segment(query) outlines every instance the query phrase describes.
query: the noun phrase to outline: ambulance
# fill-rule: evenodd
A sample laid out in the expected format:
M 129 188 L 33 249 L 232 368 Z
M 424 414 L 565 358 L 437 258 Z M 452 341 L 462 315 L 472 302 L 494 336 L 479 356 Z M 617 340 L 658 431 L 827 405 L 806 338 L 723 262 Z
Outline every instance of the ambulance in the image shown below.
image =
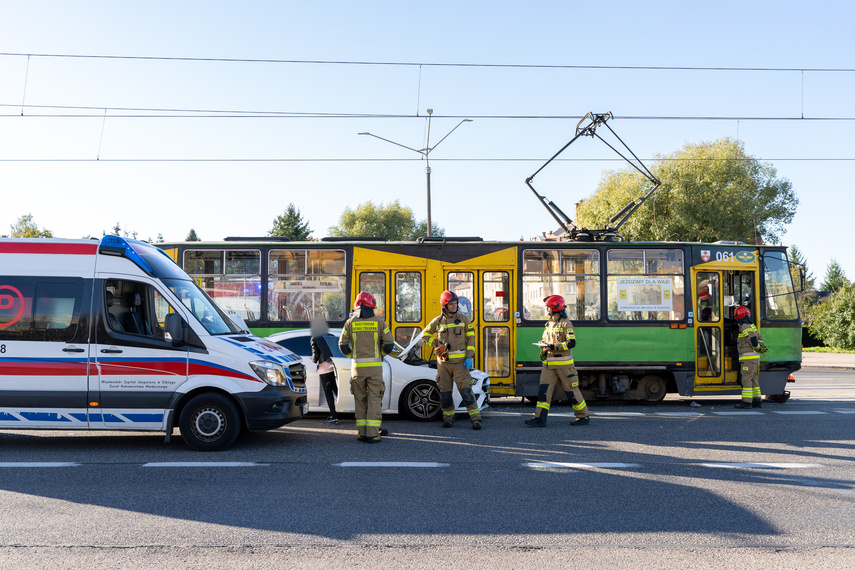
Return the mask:
M 251 334 L 239 318 L 231 318 L 162 250 L 148 243 L 110 235 L 96 240 L 0 239 L 0 429 L 73 429 L 165 431 L 167 440 L 177 425 L 183 439 L 193 450 L 218 451 L 230 446 L 242 430 L 270 430 L 301 418 L 308 408 L 304 364 L 293 352 Z

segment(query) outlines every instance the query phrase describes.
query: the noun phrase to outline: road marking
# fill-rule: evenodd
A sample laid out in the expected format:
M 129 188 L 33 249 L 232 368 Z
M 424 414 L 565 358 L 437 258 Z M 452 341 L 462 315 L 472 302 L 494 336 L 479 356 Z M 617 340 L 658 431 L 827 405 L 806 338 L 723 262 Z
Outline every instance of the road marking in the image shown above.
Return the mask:
M 81 464 L 73 462 L 0 462 L 0 468 L 45 468 L 68 467 L 78 466 Z
M 241 467 L 266 466 L 269 464 L 265 464 L 250 462 L 150 462 L 142 465 L 142 467 Z
M 398 467 L 429 468 L 448 467 L 449 463 L 425 462 L 343 462 L 341 463 L 333 464 L 334 466 L 349 467 Z
M 704 414 L 697 412 L 654 412 L 658 416 L 700 416 Z
M 788 415 L 823 415 L 827 412 L 819 411 L 808 411 L 810 410 L 802 411 L 803 410 L 795 411 L 777 411 L 777 410 L 773 412 L 777 414 Z
M 707 467 L 716 468 L 735 469 L 739 468 L 756 469 L 796 469 L 822 467 L 818 464 L 808 463 L 701 463 L 700 465 Z
M 719 415 L 732 415 L 736 416 L 745 415 L 766 415 L 762 412 L 752 411 L 727 411 L 719 412 L 713 411 L 712 414 Z
M 835 410 L 836 413 L 845 414 L 855 414 L 855 410 Z
M 563 468 L 572 469 L 595 468 L 611 469 L 630 468 L 636 468 L 640 466 L 639 464 L 629 463 L 575 463 L 553 462 L 529 462 L 522 465 L 531 468 Z
M 644 416 L 647 414 L 640 412 L 592 412 L 591 415 L 596 416 L 620 416 L 633 417 Z

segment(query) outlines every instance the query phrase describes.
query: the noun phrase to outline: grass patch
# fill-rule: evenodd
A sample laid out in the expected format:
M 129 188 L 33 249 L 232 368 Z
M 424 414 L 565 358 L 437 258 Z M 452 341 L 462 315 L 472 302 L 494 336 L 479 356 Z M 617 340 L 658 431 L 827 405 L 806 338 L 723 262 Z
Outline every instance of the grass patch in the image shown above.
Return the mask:
M 851 354 L 855 354 L 855 350 L 849 350 L 839 349 L 828 347 L 803 347 L 802 352 L 807 353 L 809 352 L 814 353 L 828 353 Z

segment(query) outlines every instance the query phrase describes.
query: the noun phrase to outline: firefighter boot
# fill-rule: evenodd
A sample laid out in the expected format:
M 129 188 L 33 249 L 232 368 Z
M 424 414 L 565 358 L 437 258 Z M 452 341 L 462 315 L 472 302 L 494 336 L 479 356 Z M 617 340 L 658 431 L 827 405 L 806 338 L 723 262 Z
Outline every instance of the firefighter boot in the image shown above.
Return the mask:
M 475 430 L 480 430 L 482 429 L 481 420 L 472 420 L 472 429 Z
M 751 407 L 754 408 L 760 408 L 762 407 L 762 403 L 761 398 L 753 398 Z
M 587 425 L 591 422 L 590 421 L 589 417 L 584 417 L 580 418 L 576 418 L 572 421 L 570 425 L 574 427 L 579 426 Z
M 536 415 L 530 419 L 524 422 L 527 426 L 532 427 L 546 427 L 547 423 L 548 410 L 542 408 L 540 416 Z
M 741 409 L 747 409 L 752 407 L 752 402 L 744 402 L 744 401 L 734 405 L 734 408 Z

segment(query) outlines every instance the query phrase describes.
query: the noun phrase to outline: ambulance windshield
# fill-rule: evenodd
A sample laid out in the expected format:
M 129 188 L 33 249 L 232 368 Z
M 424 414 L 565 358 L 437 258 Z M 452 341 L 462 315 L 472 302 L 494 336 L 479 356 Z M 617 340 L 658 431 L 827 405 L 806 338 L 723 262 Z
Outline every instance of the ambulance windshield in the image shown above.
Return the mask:
M 198 287 L 194 281 L 187 279 L 162 279 L 163 283 L 174 293 L 211 335 L 235 334 L 243 332 L 212 300 L 203 290 Z

